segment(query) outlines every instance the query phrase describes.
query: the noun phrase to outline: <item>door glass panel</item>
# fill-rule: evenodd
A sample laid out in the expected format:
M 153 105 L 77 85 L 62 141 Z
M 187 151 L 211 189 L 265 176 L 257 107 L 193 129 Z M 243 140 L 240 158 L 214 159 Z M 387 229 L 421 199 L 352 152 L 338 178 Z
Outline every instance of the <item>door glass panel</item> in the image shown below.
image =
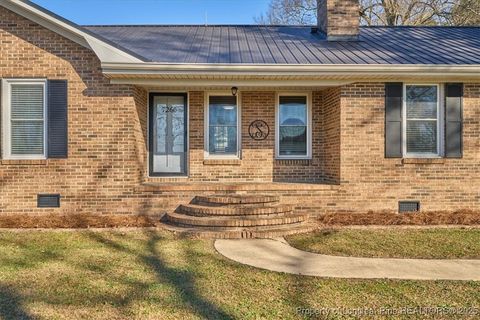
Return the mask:
M 154 132 L 155 142 L 155 147 L 154 154 L 164 154 L 168 151 L 166 149 L 167 127 L 167 97 L 155 97 L 154 107 L 155 113 L 155 128 Z
M 186 162 L 185 141 L 186 137 L 185 118 L 186 111 L 185 100 L 184 96 L 155 96 L 153 103 L 153 114 L 154 124 L 152 130 L 152 135 L 154 150 L 152 157 L 153 173 L 177 174 L 186 174 Z
M 172 152 L 184 152 L 185 135 L 184 124 L 184 117 L 185 113 L 184 106 L 184 97 L 169 97 L 169 104 L 172 109 L 171 111 L 172 119 Z

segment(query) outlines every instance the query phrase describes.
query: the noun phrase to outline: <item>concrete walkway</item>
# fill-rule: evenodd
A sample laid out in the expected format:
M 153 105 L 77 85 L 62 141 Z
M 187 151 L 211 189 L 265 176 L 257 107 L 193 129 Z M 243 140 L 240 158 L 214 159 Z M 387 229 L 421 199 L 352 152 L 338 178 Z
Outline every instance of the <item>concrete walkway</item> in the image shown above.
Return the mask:
M 230 259 L 240 263 L 263 269 L 294 274 L 324 277 L 353 278 L 378 278 L 424 280 L 473 280 L 480 281 L 480 260 L 453 259 L 449 260 L 368 258 L 330 256 L 306 252 L 293 248 L 282 238 L 276 239 L 216 240 L 214 246 L 219 253 Z

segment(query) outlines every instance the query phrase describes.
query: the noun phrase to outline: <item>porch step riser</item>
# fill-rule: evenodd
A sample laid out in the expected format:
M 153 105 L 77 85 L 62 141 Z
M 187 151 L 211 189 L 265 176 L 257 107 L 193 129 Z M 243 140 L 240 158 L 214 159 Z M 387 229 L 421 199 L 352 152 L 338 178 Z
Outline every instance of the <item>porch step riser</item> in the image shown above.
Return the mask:
M 187 215 L 177 214 L 167 214 L 166 219 L 170 222 L 181 226 L 206 227 L 246 227 L 269 226 L 287 225 L 305 221 L 308 217 L 306 215 L 294 214 L 278 218 L 247 219 L 217 219 L 206 217 L 192 217 Z
M 179 233 L 184 237 L 196 239 L 241 239 L 264 238 L 273 238 L 296 234 L 310 232 L 315 230 L 315 227 L 305 224 L 300 224 L 291 226 L 287 229 L 282 228 L 266 230 L 233 230 L 219 231 L 203 230 L 188 228 L 180 228 L 166 224 L 166 229 L 167 229 L 175 233 Z
M 293 207 L 285 205 L 277 206 L 251 207 L 232 208 L 224 207 L 211 207 L 195 205 L 182 205 L 177 208 L 176 212 L 200 217 L 205 216 L 258 216 L 260 219 L 260 216 L 281 214 L 288 213 L 293 211 Z
M 195 203 L 202 203 L 208 205 L 263 205 L 269 203 L 278 203 L 280 198 L 275 196 L 253 195 L 214 195 L 212 196 L 198 196 L 192 201 Z
M 219 208 L 219 207 L 224 208 L 235 208 L 240 206 L 246 208 L 252 207 L 257 208 L 262 207 L 266 207 L 279 204 L 280 203 L 276 201 L 264 203 L 255 203 L 241 204 L 235 203 L 231 204 L 217 203 L 209 202 L 205 202 L 193 200 L 191 204 L 208 207 L 212 207 Z

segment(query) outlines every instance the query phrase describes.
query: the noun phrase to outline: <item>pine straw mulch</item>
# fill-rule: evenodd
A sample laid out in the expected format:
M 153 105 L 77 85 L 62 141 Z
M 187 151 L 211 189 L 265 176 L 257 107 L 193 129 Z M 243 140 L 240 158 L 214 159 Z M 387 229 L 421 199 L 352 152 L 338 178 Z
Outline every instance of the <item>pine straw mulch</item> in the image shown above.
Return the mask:
M 465 210 L 460 210 L 454 212 L 438 211 L 434 212 L 404 213 L 401 214 L 389 212 L 377 212 L 355 213 L 329 213 L 321 215 L 317 218 L 317 222 L 323 226 L 372 226 L 376 225 L 380 226 L 401 225 L 417 225 L 421 226 L 432 225 L 480 225 L 480 212 Z
M 12 214 L 0 215 L 0 228 L 13 229 L 76 229 L 99 228 L 138 228 L 157 227 L 161 225 L 161 217 L 150 215 L 110 214 L 55 214 L 35 215 L 23 214 Z M 327 213 L 316 217 L 316 222 L 321 226 L 375 226 L 416 225 L 420 226 L 437 225 L 480 225 L 480 212 L 461 210 L 462 211 L 448 212 L 444 211 L 432 212 L 408 213 L 400 214 L 389 212 L 342 213 Z
M 133 215 L 127 214 L 83 214 L 48 214 L 42 215 L 16 214 L 0 215 L 0 228 L 35 229 L 76 229 L 99 228 L 136 228 L 155 227 L 159 225 L 160 221 L 160 216 Z

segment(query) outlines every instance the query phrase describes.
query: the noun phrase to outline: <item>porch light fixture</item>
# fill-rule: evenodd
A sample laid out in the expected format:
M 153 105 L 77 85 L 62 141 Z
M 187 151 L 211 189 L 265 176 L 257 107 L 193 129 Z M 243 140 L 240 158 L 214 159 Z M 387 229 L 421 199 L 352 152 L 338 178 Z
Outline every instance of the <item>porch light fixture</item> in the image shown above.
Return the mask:
M 236 87 L 232 87 L 231 90 L 233 96 L 236 96 L 238 92 L 238 88 Z

